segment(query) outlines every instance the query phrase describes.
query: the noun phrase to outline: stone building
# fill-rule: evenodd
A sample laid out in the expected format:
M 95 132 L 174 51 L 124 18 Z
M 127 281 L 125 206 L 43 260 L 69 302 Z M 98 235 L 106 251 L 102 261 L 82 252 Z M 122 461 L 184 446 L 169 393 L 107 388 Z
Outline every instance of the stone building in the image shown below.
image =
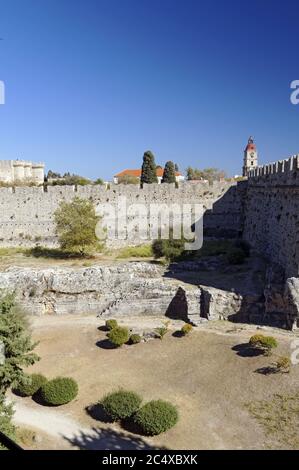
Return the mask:
M 17 160 L 0 160 L 0 182 L 9 184 L 16 183 L 28 183 L 43 184 L 44 180 L 44 170 L 45 166 L 44 163 L 34 163 L 29 161 Z
M 248 143 L 244 151 L 243 172 L 243 176 L 246 177 L 248 176 L 248 172 L 257 168 L 258 164 L 258 155 L 257 150 L 252 137 L 248 138 Z

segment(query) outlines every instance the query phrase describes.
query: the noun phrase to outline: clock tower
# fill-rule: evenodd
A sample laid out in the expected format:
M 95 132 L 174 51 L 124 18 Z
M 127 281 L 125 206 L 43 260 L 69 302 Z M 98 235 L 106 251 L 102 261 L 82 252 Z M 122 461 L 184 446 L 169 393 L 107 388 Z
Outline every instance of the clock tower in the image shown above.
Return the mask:
M 248 176 L 248 172 L 251 170 L 255 169 L 258 165 L 258 157 L 257 150 L 252 137 L 248 138 L 248 143 L 246 147 L 244 152 L 243 171 L 243 175 L 244 177 Z

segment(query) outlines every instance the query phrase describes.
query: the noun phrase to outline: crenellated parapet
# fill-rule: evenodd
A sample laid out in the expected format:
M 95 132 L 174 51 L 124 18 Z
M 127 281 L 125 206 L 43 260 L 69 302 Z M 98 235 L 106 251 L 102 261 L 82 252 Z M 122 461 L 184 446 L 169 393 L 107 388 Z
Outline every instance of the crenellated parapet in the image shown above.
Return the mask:
M 299 155 L 295 155 L 290 158 L 271 163 L 261 166 L 259 166 L 255 169 L 248 172 L 248 178 L 249 184 L 254 184 L 259 181 L 264 182 L 268 181 L 272 181 L 277 184 L 286 184 L 299 185 Z

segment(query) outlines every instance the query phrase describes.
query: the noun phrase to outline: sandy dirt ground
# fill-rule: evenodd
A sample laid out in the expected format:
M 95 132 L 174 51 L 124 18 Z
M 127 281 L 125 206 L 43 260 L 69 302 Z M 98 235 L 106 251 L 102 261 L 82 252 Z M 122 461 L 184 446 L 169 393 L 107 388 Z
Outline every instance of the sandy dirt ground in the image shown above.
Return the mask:
M 264 449 L 272 446 L 271 437 L 265 435 L 263 427 L 249 414 L 245 404 L 252 401 L 270 398 L 274 393 L 287 394 L 296 392 L 298 387 L 299 367 L 294 366 L 289 374 L 272 374 L 267 376 L 257 373 L 257 369 L 268 365 L 273 359 L 262 356 L 248 357 L 241 346 L 258 330 L 253 326 L 232 324 L 228 322 L 210 322 L 194 329 L 189 337 L 179 338 L 171 334 L 183 324 L 176 322 L 171 323 L 169 332 L 162 341 L 158 339 L 117 349 L 107 349 L 106 333 L 97 328 L 103 324 L 103 320 L 88 316 L 32 317 L 32 331 L 34 339 L 40 341 L 37 351 L 42 358 L 29 372 L 42 372 L 49 378 L 61 375 L 73 377 L 79 383 L 79 395 L 74 401 L 61 407 L 53 408 L 39 405 L 30 398 L 23 399 L 10 395 L 15 402 L 16 413 L 15 418 L 16 423 L 35 429 L 42 436 L 35 448 L 127 449 L 158 448 L 179 449 Z M 178 424 L 166 433 L 152 438 L 139 436 L 123 429 L 117 424 L 105 423 L 95 418 L 94 414 L 87 411 L 88 407 L 101 399 L 103 395 L 121 387 L 139 392 L 146 401 L 159 398 L 169 400 L 178 407 L 180 418 Z M 279 340 L 278 355 L 289 355 L 291 341 L 295 338 L 293 333 L 267 328 L 258 332 L 270 332 Z M 131 328 L 153 328 L 161 325 L 164 318 L 131 317 L 119 321 Z

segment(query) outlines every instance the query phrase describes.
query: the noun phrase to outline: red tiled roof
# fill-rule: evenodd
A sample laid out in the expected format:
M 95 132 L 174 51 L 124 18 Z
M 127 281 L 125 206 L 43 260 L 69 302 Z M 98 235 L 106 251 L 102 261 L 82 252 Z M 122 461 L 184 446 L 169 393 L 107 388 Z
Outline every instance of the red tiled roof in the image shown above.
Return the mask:
M 141 175 L 141 169 L 127 169 L 113 176 L 117 177 L 128 176 L 139 177 L 140 179 Z M 157 168 L 156 170 L 156 174 L 158 177 L 162 177 L 163 175 L 163 168 Z M 175 172 L 176 177 L 177 176 L 181 176 L 181 173 L 179 172 Z
M 256 151 L 256 147 L 255 144 L 251 143 L 249 143 L 246 147 L 245 151 Z

